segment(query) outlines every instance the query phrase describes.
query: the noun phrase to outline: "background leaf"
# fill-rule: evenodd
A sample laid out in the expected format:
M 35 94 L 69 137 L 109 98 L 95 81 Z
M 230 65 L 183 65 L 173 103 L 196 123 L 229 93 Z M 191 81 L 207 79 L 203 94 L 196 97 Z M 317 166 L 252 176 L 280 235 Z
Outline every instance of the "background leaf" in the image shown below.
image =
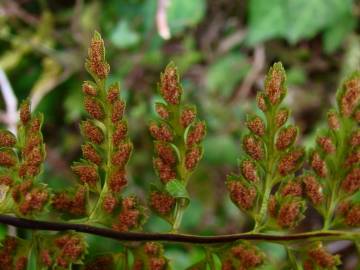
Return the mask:
M 114 30 L 113 30 L 110 38 L 113 44 L 117 47 L 121 49 L 125 49 L 130 48 L 138 44 L 140 40 L 140 36 L 137 32 L 130 28 L 129 24 L 126 20 L 122 20 L 118 22 L 118 23 Z
M 284 0 L 269 1 L 263 0 L 250 0 L 249 11 L 249 20 L 250 30 L 247 37 L 249 44 L 254 44 L 277 37 L 281 37 L 292 43 L 296 43 L 302 39 L 312 38 L 322 30 L 327 29 L 327 31 L 333 35 L 337 35 L 347 33 L 346 29 L 351 28 L 351 22 L 354 16 L 351 14 L 352 4 L 351 0 Z M 334 46 L 336 49 L 336 40 L 334 40 Z M 329 43 L 325 46 L 329 47 Z M 331 48 L 326 49 L 331 51 Z
M 201 21 L 205 13 L 206 6 L 205 4 L 205 0 L 190 1 L 176 0 L 169 1 L 169 6 L 167 12 L 168 19 L 170 28 L 170 32 L 173 34 L 179 34 L 183 31 L 188 27 L 194 26 Z

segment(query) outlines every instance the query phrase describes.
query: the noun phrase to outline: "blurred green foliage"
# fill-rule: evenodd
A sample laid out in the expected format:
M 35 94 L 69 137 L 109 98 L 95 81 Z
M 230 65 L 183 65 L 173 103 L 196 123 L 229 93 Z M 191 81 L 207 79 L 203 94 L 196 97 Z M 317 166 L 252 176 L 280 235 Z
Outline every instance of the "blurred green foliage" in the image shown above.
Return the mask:
M 325 52 L 332 52 L 340 46 L 343 40 L 356 26 L 356 19 L 353 15 L 353 0 L 347 0 L 284 0 L 269 1 L 263 0 L 251 0 L 249 10 L 249 23 L 250 27 L 248 37 L 248 43 L 253 44 L 276 38 L 283 38 L 293 44 L 298 42 L 303 39 L 313 38 L 317 34 L 321 33 L 323 37 L 323 44 Z
M 208 122 L 208 136 L 204 143 L 205 154 L 198 171 L 192 178 L 190 188 L 192 200 L 182 224 L 182 231 L 205 234 L 226 233 L 246 230 L 249 225 L 247 219 L 232 206 L 225 191 L 224 183 L 226 174 L 235 170 L 240 152 L 240 138 L 244 129 L 243 122 L 248 111 L 255 110 L 254 99 L 257 90 L 262 88 L 264 74 L 270 64 L 281 59 L 288 71 L 289 96 L 286 101 L 293 110 L 296 122 L 300 125 L 304 142 L 310 142 L 314 135 L 314 126 L 324 119 L 324 114 L 333 102 L 335 90 L 345 74 L 359 67 L 360 61 L 359 19 L 360 7 L 356 0 L 195 0 L 169 0 L 166 12 L 171 38 L 165 41 L 159 34 L 156 21 L 159 0 L 118 0 L 98 1 L 94 0 L 22 1 L 2 0 L 0 4 L 0 68 L 5 71 L 19 101 L 30 95 L 34 99 L 39 101 L 37 108 L 45 113 L 45 136 L 48 152 L 45 180 L 55 189 L 68 184 L 74 180 L 69 168 L 70 163 L 79 157 L 81 141 L 78 124 L 84 115 L 82 104 L 81 82 L 87 78 L 83 66 L 89 40 L 95 28 L 103 34 L 107 48 L 107 58 L 112 68 L 110 81 L 121 81 L 122 95 L 127 102 L 127 114 L 130 132 L 135 145 L 135 152 L 129 165 L 130 183 L 130 192 L 138 193 L 145 200 L 150 185 L 156 178 L 152 168 L 152 144 L 146 127 L 149 120 L 154 117 L 154 103 L 157 99 L 156 90 L 160 72 L 170 60 L 174 60 L 181 72 L 186 99 L 197 104 L 200 116 Z M 201 260 L 204 256 L 203 250 L 197 248 L 170 246 L 166 251 L 175 269 L 183 269 Z M 271 254 L 270 266 L 263 269 L 290 269 L 279 263 L 287 254 L 282 248 L 274 245 L 264 245 L 263 249 Z M 163 231 L 169 228 L 159 219 L 152 216 L 145 229 L 152 231 Z M 90 255 L 99 251 L 105 242 L 90 238 Z M 305 224 L 304 229 L 316 224 L 318 216 L 314 215 Z M 105 246 L 116 248 L 116 242 Z M 5 104 L 2 100 L 0 106 L 5 110 Z

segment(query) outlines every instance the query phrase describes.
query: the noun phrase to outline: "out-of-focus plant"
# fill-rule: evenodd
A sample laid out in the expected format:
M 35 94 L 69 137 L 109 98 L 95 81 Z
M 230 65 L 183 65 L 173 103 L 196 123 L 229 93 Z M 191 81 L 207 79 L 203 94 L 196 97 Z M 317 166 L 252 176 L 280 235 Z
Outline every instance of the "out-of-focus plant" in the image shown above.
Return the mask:
M 309 163 L 313 171 L 308 173 L 301 178 L 305 186 L 305 191 L 310 201 L 318 211 L 324 217 L 324 229 L 335 228 L 343 226 L 359 226 L 359 216 L 360 208 L 358 199 L 360 184 L 360 171 L 359 167 L 360 155 L 359 147 L 360 141 L 360 131 L 358 125 L 360 115 L 358 105 L 360 97 L 360 92 L 359 87 L 360 81 L 358 71 L 346 79 L 338 92 L 337 99 L 337 108 L 328 112 L 328 128 L 320 130 L 316 139 L 317 146 L 309 152 Z

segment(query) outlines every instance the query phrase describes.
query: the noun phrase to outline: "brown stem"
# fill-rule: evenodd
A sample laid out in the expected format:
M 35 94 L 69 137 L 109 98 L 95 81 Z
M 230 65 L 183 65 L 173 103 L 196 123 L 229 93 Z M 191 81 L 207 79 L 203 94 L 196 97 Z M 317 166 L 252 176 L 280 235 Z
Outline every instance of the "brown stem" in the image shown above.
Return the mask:
M 206 236 L 182 234 L 162 233 L 123 232 L 118 232 L 110 229 L 97 227 L 85 224 L 58 222 L 40 221 L 14 217 L 9 215 L 0 215 L 0 223 L 11 225 L 20 228 L 37 230 L 60 231 L 66 231 L 70 230 L 90 234 L 101 236 L 108 238 L 116 239 L 122 241 L 132 241 L 136 242 L 151 241 L 157 241 L 181 243 L 206 244 L 215 244 L 228 243 L 240 240 L 266 241 L 279 243 L 284 242 L 292 242 L 308 240 L 338 240 L 342 239 L 351 240 L 360 239 L 360 231 L 317 231 L 285 235 L 279 235 L 259 233 L 243 233 L 226 235 Z

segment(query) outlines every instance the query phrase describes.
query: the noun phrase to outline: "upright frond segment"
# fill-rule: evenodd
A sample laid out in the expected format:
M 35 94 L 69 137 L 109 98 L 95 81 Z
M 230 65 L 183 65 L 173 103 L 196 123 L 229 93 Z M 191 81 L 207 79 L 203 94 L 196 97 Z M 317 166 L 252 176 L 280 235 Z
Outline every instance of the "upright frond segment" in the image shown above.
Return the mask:
M 174 64 L 170 63 L 161 75 L 160 79 L 159 92 L 165 103 L 156 103 L 156 111 L 161 119 L 151 122 L 149 128 L 150 133 L 154 140 L 155 155 L 153 161 L 155 170 L 161 182 L 161 187 L 153 187 L 150 196 L 150 206 L 153 211 L 168 221 L 173 226 L 173 230 L 177 230 L 180 225 L 182 214 L 188 203 L 188 198 L 186 187 L 190 176 L 198 164 L 202 156 L 203 150 L 201 144 L 206 132 L 206 127 L 204 122 L 197 120 L 196 115 L 197 115 L 196 108 L 182 103 L 181 99 L 183 90 L 180 84 L 178 72 Z
M 248 213 L 255 221 L 255 230 L 260 230 L 270 226 L 278 226 L 284 228 L 290 228 L 295 226 L 303 216 L 305 205 L 302 198 L 302 187 L 298 179 L 295 179 L 294 174 L 301 167 L 305 154 L 304 149 L 295 145 L 298 134 L 298 128 L 293 125 L 286 125 L 290 114 L 289 110 L 281 104 L 287 92 L 285 71 L 281 63 L 275 63 L 270 69 L 265 81 L 265 90 L 258 93 L 257 100 L 258 107 L 264 113 L 264 117 L 249 114 L 246 124 L 250 132 L 242 138 L 242 144 L 245 154 L 240 163 L 240 175 L 230 175 L 227 180 L 227 185 L 232 201 L 242 210 Z M 280 183 L 279 187 L 275 195 L 270 195 L 274 187 Z
M 306 194 L 309 200 L 312 204 L 324 218 L 324 228 L 328 229 L 342 225 L 356 227 L 360 226 L 360 205 L 355 194 L 359 193 L 360 187 L 360 169 L 359 165 L 360 157 L 360 137 L 359 122 L 357 118 L 357 114 L 359 110 L 360 92 L 360 72 L 355 72 L 344 81 L 337 95 L 337 109 L 331 109 L 328 113 L 328 128 L 319 130 L 316 141 L 316 147 L 312 149 L 309 158 L 309 163 L 312 169 L 303 179 Z
M 118 83 L 107 85 L 107 79 L 110 68 L 105 58 L 105 51 L 104 42 L 99 33 L 95 32 L 90 45 L 85 66 L 95 81 L 85 81 L 81 87 L 84 94 L 84 106 L 89 118 L 81 123 L 81 131 L 85 141 L 82 147 L 83 158 L 72 166 L 72 170 L 79 180 L 79 187 L 71 195 L 64 193 L 58 193 L 53 200 L 56 209 L 65 211 L 72 215 L 89 215 L 90 219 L 110 226 L 116 230 L 125 231 L 136 229 L 143 223 L 144 215 L 135 196 L 123 197 L 122 193 L 127 184 L 126 167 L 131 155 L 133 147 L 128 135 L 128 125 L 124 118 L 125 106 L 125 101 L 120 98 L 120 87 Z M 95 206 L 90 207 L 90 202 L 83 202 L 89 197 L 88 192 L 96 197 Z
M 43 120 L 42 114 L 32 115 L 29 100 L 24 100 L 20 107 L 20 120 L 18 126 L 18 132 L 17 136 L 8 131 L 4 130 L 0 130 L 0 183 L 3 196 L 0 203 L 0 207 L 3 212 L 14 212 L 21 216 L 33 216 L 40 215 L 44 210 L 50 198 L 50 194 L 45 184 L 39 182 L 38 176 L 41 174 L 46 154 L 41 131 Z
M 110 67 L 105 58 L 105 49 L 104 42 L 101 36 L 98 32 L 95 32 L 91 41 L 90 46 L 88 50 L 88 58 L 86 62 L 85 66 L 87 70 L 93 77 L 96 81 L 100 81 L 106 79 L 109 73 L 110 69 Z

